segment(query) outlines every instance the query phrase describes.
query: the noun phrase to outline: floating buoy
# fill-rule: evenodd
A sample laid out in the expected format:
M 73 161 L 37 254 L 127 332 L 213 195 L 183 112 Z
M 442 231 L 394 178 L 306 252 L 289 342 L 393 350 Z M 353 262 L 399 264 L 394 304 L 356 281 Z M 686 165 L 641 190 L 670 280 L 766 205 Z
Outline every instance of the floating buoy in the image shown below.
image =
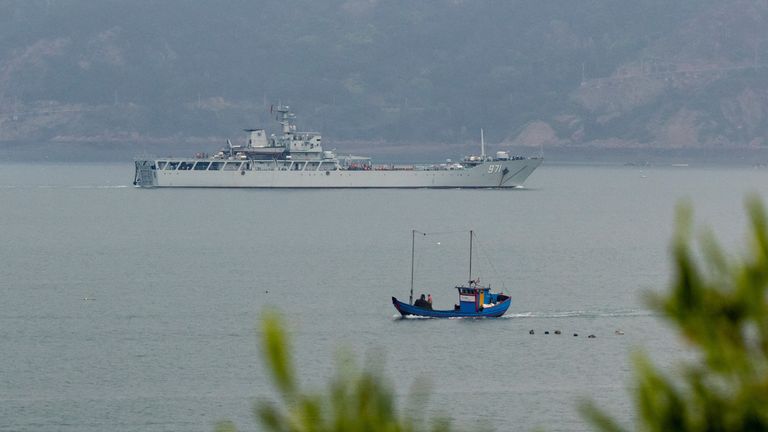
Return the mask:
M 269 292 L 269 290 L 266 290 L 265 293 L 268 294 Z
M 545 331 L 544 334 L 548 335 L 549 333 L 549 331 Z
M 555 332 L 555 334 L 560 335 L 561 333 L 561 331 L 559 330 L 555 330 L 554 334 Z
M 595 338 L 597 337 L 593 334 L 591 334 L 587 337 L 590 338 Z
M 576 337 L 579 335 L 576 333 L 574 333 L 573 336 Z

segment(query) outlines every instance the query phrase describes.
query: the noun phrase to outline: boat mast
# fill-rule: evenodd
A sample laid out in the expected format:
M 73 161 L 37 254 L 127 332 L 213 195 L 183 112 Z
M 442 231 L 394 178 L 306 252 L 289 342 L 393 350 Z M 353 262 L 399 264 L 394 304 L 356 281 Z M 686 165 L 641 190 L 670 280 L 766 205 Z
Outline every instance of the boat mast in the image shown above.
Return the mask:
M 414 266 L 415 244 L 415 236 L 416 230 L 412 230 L 412 254 L 411 271 L 410 294 L 409 300 L 409 304 L 413 305 L 413 296 L 414 274 Z
M 469 281 L 471 284 L 472 278 L 472 248 L 473 232 L 474 231 L 470 230 L 470 247 L 469 252 L 470 250 L 469 259 Z
M 413 305 L 413 298 L 414 276 L 414 268 L 415 246 L 415 234 L 418 233 L 426 237 L 427 233 L 421 232 L 414 229 L 412 231 L 412 245 L 411 274 L 410 295 L 409 300 L 409 304 Z

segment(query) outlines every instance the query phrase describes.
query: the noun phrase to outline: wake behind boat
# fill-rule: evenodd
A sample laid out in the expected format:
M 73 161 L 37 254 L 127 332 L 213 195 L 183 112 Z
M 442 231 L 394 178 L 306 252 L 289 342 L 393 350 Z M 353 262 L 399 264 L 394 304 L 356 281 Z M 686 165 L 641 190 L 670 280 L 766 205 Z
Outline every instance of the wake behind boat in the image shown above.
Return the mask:
M 133 184 L 139 187 L 289 188 L 518 188 L 542 162 L 542 158 L 529 158 L 509 155 L 507 151 L 497 151 L 494 158 L 485 154 L 484 141 L 481 134 L 481 155 L 466 156 L 461 162 L 450 162 L 428 165 L 406 164 L 374 164 L 370 157 L 352 156 L 337 156 L 333 151 L 323 150 L 321 135 L 315 132 L 299 132 L 294 123 L 295 116 L 287 105 L 275 108 L 283 134 L 268 137 L 264 129 L 246 129 L 248 140 L 246 145 L 234 145 L 227 139 L 227 147 L 210 156 L 200 152 L 195 158 L 156 158 L 135 160 L 135 176 Z
M 438 318 L 469 318 L 500 317 L 507 311 L 511 303 L 511 298 L 503 293 L 492 293 L 489 286 L 480 285 L 479 279 L 472 279 L 472 249 L 474 232 L 470 230 L 469 281 L 467 285 L 462 285 L 454 287 L 458 290 L 459 300 L 452 310 L 433 310 L 431 304 L 422 297 L 413 302 L 413 286 L 415 243 L 415 234 L 419 231 L 413 230 L 412 237 L 411 289 L 409 303 L 405 303 L 392 296 L 392 303 L 402 317 L 411 316 Z

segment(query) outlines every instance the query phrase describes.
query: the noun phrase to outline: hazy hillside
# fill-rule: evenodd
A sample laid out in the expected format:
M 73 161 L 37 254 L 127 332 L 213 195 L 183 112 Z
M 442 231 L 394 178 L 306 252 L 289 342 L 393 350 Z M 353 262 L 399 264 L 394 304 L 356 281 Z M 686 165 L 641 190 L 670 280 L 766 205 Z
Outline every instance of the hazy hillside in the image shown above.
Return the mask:
M 147 2 L 106 0 L 34 1 L 0 0 L 0 149 L 28 148 L 29 143 L 45 143 L 65 149 L 131 152 L 176 149 L 208 149 L 228 137 L 240 139 L 240 128 L 259 125 L 272 127 L 268 106 L 281 100 L 294 106 L 304 127 L 322 131 L 330 144 L 345 148 L 418 154 L 440 150 L 456 151 L 477 138 L 479 128 L 484 126 L 488 142 L 514 146 L 581 148 L 768 148 L 768 0 L 639 0 L 635 2 L 553 0 L 545 2 L 436 0 L 429 2 L 358 0 L 312 0 L 197 2 L 178 0 Z

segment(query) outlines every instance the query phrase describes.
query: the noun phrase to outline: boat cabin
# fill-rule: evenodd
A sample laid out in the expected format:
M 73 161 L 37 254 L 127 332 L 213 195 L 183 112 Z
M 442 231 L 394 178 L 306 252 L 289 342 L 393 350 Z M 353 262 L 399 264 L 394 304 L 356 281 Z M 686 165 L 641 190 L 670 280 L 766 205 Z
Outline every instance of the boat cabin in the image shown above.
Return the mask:
M 486 307 L 490 307 L 502 300 L 508 298 L 502 294 L 495 294 L 490 292 L 490 286 L 486 287 L 481 286 L 472 280 L 468 286 L 457 286 L 459 297 L 459 303 L 454 309 L 463 313 L 475 313 L 481 311 Z

